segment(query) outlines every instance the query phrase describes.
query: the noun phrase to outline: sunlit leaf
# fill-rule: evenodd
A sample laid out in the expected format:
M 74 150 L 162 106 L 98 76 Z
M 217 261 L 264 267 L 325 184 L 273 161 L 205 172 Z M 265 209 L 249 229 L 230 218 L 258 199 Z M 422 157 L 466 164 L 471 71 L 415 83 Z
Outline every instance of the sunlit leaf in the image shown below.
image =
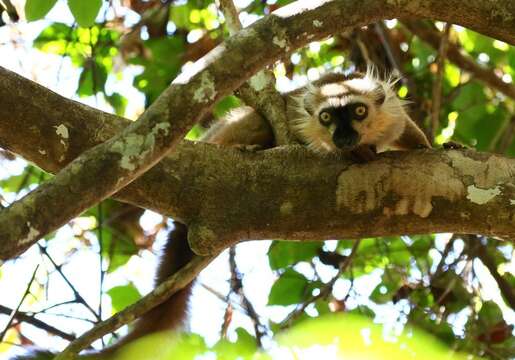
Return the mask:
M 135 284 L 129 283 L 131 284 L 121 286 L 117 286 L 112 288 L 107 291 L 107 294 L 110 296 L 113 309 L 114 312 L 118 312 L 137 301 L 141 298 L 141 295 L 134 285 Z
M 281 347 L 284 351 L 282 357 L 287 358 L 295 354 L 295 358 L 308 359 L 318 358 L 323 359 L 363 359 L 378 360 L 389 359 L 406 360 L 418 359 L 422 360 L 445 359 L 463 360 L 474 358 L 462 353 L 459 353 L 437 341 L 434 337 L 415 329 L 407 329 L 400 335 L 385 332 L 382 327 L 363 317 L 349 314 L 332 314 L 329 316 L 325 316 L 300 323 L 291 330 L 281 335 L 278 340 Z

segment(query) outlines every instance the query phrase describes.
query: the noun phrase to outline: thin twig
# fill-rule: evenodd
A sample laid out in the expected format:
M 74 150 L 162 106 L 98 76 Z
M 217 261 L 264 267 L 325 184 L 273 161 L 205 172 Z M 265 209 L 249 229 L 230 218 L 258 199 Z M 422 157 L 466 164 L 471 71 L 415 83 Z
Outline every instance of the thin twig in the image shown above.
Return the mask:
M 24 312 L 17 311 L 15 317 L 19 322 L 24 322 L 41 329 L 47 332 L 60 337 L 68 341 L 72 341 L 76 338 L 75 335 L 67 333 L 50 325 L 45 322 L 34 317 L 35 315 Z M 8 315 L 12 314 L 14 310 L 5 306 L 0 305 L 0 313 Z
M 42 253 L 48 258 L 56 270 L 60 275 L 74 294 L 76 301 L 84 306 L 93 314 L 97 321 L 101 321 L 101 319 L 97 313 L 86 301 L 79 293 L 71 282 L 66 276 L 63 272 L 60 265 L 57 265 L 53 259 L 48 253 L 45 247 L 44 247 L 38 243 L 39 248 Z
M 452 25 L 449 23 L 447 23 L 442 33 L 439 47 L 437 61 L 436 59 L 437 70 L 434 82 L 433 81 L 432 98 L 431 125 L 431 132 L 432 140 L 434 141 L 437 131 L 439 127 L 442 95 L 442 88 L 444 73 L 445 62 L 447 55 L 447 51 L 449 39 L 450 30 Z
M 3 2 L 5 10 L 9 17 L 12 22 L 16 22 L 19 20 L 19 16 L 16 9 L 13 5 L 11 1 L 12 0 L 1 0 L 0 3 L 1 6 Z
M 200 283 L 199 285 L 203 287 L 205 290 L 209 292 L 222 302 L 225 303 L 228 301 L 226 295 L 224 295 L 219 291 L 208 285 L 204 283 Z M 231 301 L 231 306 L 244 314 L 245 314 L 245 310 L 242 304 L 238 303 L 234 301 Z
M 217 254 L 207 257 L 195 256 L 190 262 L 144 297 L 134 304 L 131 305 L 109 318 L 97 324 L 91 329 L 69 344 L 67 348 L 54 359 L 57 360 L 70 360 L 74 359 L 77 353 L 84 349 L 95 340 L 109 333 L 114 331 L 124 325 L 129 323 L 143 314 L 161 303 L 188 284 L 197 276 L 199 272 L 215 258 Z
M 256 337 L 256 341 L 259 347 L 262 347 L 262 338 L 265 334 L 264 327 L 262 323 L 260 322 L 259 315 L 250 301 L 246 296 L 243 289 L 242 276 L 238 269 L 237 264 L 235 259 L 236 253 L 236 247 L 232 246 L 229 251 L 229 260 L 231 275 L 231 288 L 233 292 L 239 295 L 242 303 L 247 315 L 250 317 L 253 323 Z
M 25 299 L 30 292 L 30 288 L 35 278 L 36 273 L 39 267 L 39 265 L 38 264 L 33 272 L 25 291 L 17 306 L 11 313 L 4 329 L 0 334 L 0 340 L 1 342 L 4 338 L 7 332 L 10 328 L 12 323 Z
M 97 206 L 98 213 L 97 217 L 98 221 L 98 228 L 97 232 L 99 247 L 99 251 L 98 255 L 99 259 L 99 292 L 98 315 L 101 320 L 102 317 L 103 310 L 102 306 L 103 286 L 104 288 L 105 272 L 103 266 L 104 259 L 103 258 L 104 247 L 103 234 L 103 211 L 102 206 L 103 202 L 99 202 Z M 105 345 L 102 337 L 102 345 Z M 96 93 L 95 96 L 96 99 Z
M 313 303 L 322 298 L 325 298 L 331 293 L 335 283 L 348 268 L 351 264 L 353 259 L 356 254 L 361 241 L 361 239 L 359 239 L 354 242 L 351 252 L 341 265 L 336 275 L 326 284 L 324 286 L 317 295 L 314 295 L 304 302 L 296 309 L 290 313 L 288 317 L 280 323 L 280 328 L 285 328 L 291 325 L 292 321 L 299 317 L 309 305 Z
M 490 253 L 488 247 L 482 244 L 481 241 L 474 241 L 475 247 L 475 252 L 476 256 L 480 259 L 483 264 L 488 270 L 496 282 L 507 304 L 515 311 L 515 292 L 513 288 L 509 282 L 498 272 L 497 267 L 495 260 Z
M 388 33 L 388 29 L 386 29 L 382 21 L 374 24 L 374 31 L 378 34 L 379 38 L 387 56 L 388 60 L 393 68 L 398 72 L 398 76 L 400 77 L 402 82 L 406 81 L 405 75 L 401 68 L 400 61 L 397 56 L 393 49 L 390 38 Z

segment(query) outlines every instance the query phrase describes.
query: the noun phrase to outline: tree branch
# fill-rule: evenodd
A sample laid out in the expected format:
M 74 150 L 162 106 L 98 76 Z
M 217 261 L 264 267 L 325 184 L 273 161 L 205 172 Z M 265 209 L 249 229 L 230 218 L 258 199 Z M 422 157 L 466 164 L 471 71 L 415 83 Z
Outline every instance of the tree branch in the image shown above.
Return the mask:
M 7 332 L 11 326 L 13 320 L 15 319 L 18 312 L 25 299 L 30 292 L 30 287 L 31 287 L 36 275 L 39 266 L 38 264 L 32 274 L 31 278 L 28 283 L 25 291 L 16 308 L 12 310 L 11 314 L 9 314 L 9 317 L 4 329 L 0 334 L 0 343 L 4 338 Z
M 2 258 L 12 257 L 26 249 L 38 239 L 62 225 L 69 219 L 125 186 L 156 164 L 168 152 L 176 148 L 185 132 L 206 113 L 215 101 L 234 90 L 256 71 L 310 41 L 320 39 L 334 32 L 342 32 L 350 28 L 397 16 L 427 17 L 456 23 L 496 37 L 509 43 L 515 43 L 513 29 L 515 25 L 515 3 L 508 1 L 485 2 L 481 0 L 470 0 L 465 3 L 458 1 L 429 0 L 424 2 L 403 0 L 394 2 L 382 0 L 370 0 L 359 2 L 345 0 L 321 1 L 295 2 L 260 20 L 250 27 L 233 36 L 198 62 L 199 71 L 189 79 L 181 75 L 139 119 L 114 137 L 86 152 L 73 161 L 54 178 L 9 207 L 0 212 L 0 251 Z M 61 144 L 60 153 L 67 154 L 75 135 L 70 133 L 64 122 L 69 113 L 63 113 L 62 122 L 54 130 L 53 138 Z M 214 233 L 199 222 L 193 229 L 192 240 L 201 246 L 212 242 Z M 17 104 L 10 102 L 10 93 L 18 93 L 19 88 L 9 88 L 7 104 L 8 117 L 12 117 Z M 64 154 L 57 160 L 64 165 L 67 158 Z
M 76 337 L 74 335 L 67 333 L 48 324 L 43 321 L 36 318 L 24 312 L 17 311 L 15 315 L 15 319 L 30 324 L 47 332 L 60 337 L 64 339 L 69 341 L 73 341 Z M 14 310 L 5 306 L 0 305 L 0 313 L 10 315 Z
M 319 239 L 441 232 L 475 233 L 515 238 L 515 213 L 514 198 L 515 160 L 471 151 L 437 151 L 433 150 L 383 154 L 380 160 L 366 165 L 355 164 L 336 154 L 332 156 L 320 156 L 300 147 L 279 148 L 263 152 L 247 153 L 234 149 L 199 143 L 183 142 L 178 150 L 141 178 L 117 195 L 120 199 L 173 216 L 187 223 L 194 230 L 189 234 L 195 250 L 204 254 L 214 252 L 238 240 L 279 238 L 302 239 Z M 103 129 L 115 128 L 108 119 L 115 119 L 99 111 L 68 101 L 59 111 L 67 111 L 69 126 L 76 120 L 73 130 L 86 138 L 95 139 L 94 124 Z M 52 122 L 46 125 L 45 113 L 34 123 L 31 131 L 52 132 Z M 47 144 L 45 149 L 52 149 L 46 137 L 38 143 L 36 136 L 26 151 L 27 155 L 38 155 L 38 146 Z M 5 144 L 5 128 L 14 127 L 7 116 L 0 123 L 0 144 Z M 37 164 L 51 168 L 59 164 L 39 155 L 33 158 Z M 13 254 L 9 244 L 2 242 L 0 246 L 0 256 L 5 259 Z M 18 83 L 20 89 L 29 84 L 36 90 L 44 89 L 25 80 Z M 37 110 L 27 103 L 25 107 L 33 112 L 34 120 L 38 115 Z M 38 90 L 32 93 L 35 104 L 39 99 Z M 58 96 L 46 90 L 47 100 Z M 22 150 L 26 147 L 11 142 L 12 147 Z M 78 130 L 84 124 L 92 125 L 82 132 Z M 79 111 L 87 117 L 74 116 Z M 13 135 L 10 140 L 24 139 Z M 200 197 L 205 201 L 194 201 Z M 84 139 L 78 143 L 88 143 Z
M 274 134 L 275 141 L 278 146 L 293 143 L 293 138 L 288 127 L 286 108 L 286 104 L 282 96 L 275 88 L 275 77 L 272 71 L 266 69 L 260 71 L 255 75 L 246 83 L 238 89 L 238 93 L 246 104 L 257 110 L 264 118 L 268 120 Z M 231 35 L 235 34 L 242 29 L 237 10 L 232 0 L 218 0 L 219 6 L 226 20 L 227 27 Z

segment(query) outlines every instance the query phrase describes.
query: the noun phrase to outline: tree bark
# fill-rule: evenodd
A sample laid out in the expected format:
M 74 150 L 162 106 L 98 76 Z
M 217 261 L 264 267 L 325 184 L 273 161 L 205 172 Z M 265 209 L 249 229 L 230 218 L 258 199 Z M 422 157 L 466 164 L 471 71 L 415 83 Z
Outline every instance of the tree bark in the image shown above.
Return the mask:
M 127 185 L 154 165 L 170 151 L 176 148 L 186 131 L 207 112 L 215 101 L 234 90 L 259 69 L 273 62 L 283 55 L 313 40 L 320 39 L 334 32 L 339 32 L 379 20 L 398 16 L 436 19 L 453 22 L 496 37 L 511 44 L 515 43 L 515 3 L 508 1 L 485 2 L 481 0 L 470 0 L 466 2 L 436 0 L 428 1 L 398 0 L 394 2 L 375 0 L 360 1 L 337 0 L 331 1 L 296 2 L 257 22 L 252 26 L 237 33 L 199 62 L 199 71 L 188 79 L 181 75 L 139 119 L 112 138 L 82 154 L 71 162 L 53 179 L 0 212 L 0 254 L 3 259 L 17 255 L 40 238 L 64 224 L 69 219 Z M 210 253 L 217 247 L 211 242 L 217 237 L 216 226 L 206 226 L 210 221 L 198 220 L 198 215 L 209 215 L 210 211 L 199 212 L 197 208 L 196 216 L 189 213 L 192 231 L 191 238 L 198 253 Z M 64 113 L 50 137 L 57 138 L 59 145 L 51 150 L 61 153 L 57 161 L 63 165 L 72 158 L 67 153 L 75 139 L 64 122 L 69 113 Z M 10 86 L 7 95 L 7 117 L 20 116 L 10 96 L 19 93 L 20 89 Z M 225 232 L 240 239 L 243 233 L 254 235 L 253 230 L 229 229 Z M 350 204 L 340 198 L 337 205 L 340 210 Z M 297 230 L 300 237 L 310 237 L 301 230 Z M 404 199 L 400 207 L 411 206 Z M 333 235 L 335 228 L 321 236 Z M 417 209 L 424 201 L 414 202 Z M 256 235 L 269 233 L 257 230 Z M 269 225 L 262 221 L 258 226 Z M 338 186 L 338 191 L 342 192 L 343 187 Z
M 384 154 L 379 160 L 366 165 L 354 164 L 341 155 L 325 156 L 314 154 L 301 147 L 287 147 L 253 153 L 206 144 L 183 141 L 175 152 L 139 179 L 114 196 L 118 199 L 172 216 L 190 225 L 190 237 L 196 252 L 203 254 L 216 252 L 238 240 L 277 238 L 304 239 L 319 239 L 441 232 L 474 233 L 515 238 L 515 160 L 471 151 L 441 151 L 434 150 Z M 23 156 L 48 171 L 56 173 L 63 164 L 59 162 L 59 137 L 39 134 L 52 134 L 66 113 L 66 125 L 73 137 L 71 154 L 78 154 L 115 133 L 128 121 L 66 99 L 32 82 L 2 69 L 0 90 L 0 145 Z M 20 250 L 20 244 L 1 242 L 0 255 L 5 260 Z M 6 98 L 18 106 L 15 119 L 6 110 Z M 12 95 L 7 90 L 12 88 L 15 83 L 20 95 Z M 68 202 L 67 193 L 62 193 L 59 202 Z M 31 102 L 26 101 L 30 93 Z

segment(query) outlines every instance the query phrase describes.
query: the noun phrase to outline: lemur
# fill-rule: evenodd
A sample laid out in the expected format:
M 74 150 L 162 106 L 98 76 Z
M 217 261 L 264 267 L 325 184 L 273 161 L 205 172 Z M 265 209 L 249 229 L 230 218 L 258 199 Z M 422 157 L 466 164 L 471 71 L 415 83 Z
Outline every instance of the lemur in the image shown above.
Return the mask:
M 406 102 L 398 98 L 394 89 L 395 79 L 380 80 L 375 71 L 370 69 L 365 73 L 354 73 L 347 75 L 336 73 L 329 73 L 317 80 L 284 95 L 290 127 L 299 140 L 311 149 L 318 152 L 348 151 L 356 155 L 358 159 L 367 161 L 373 159 L 377 151 L 391 149 L 404 150 L 431 147 L 428 139 L 407 114 L 405 110 Z M 243 106 L 232 111 L 208 130 L 201 140 L 205 142 L 230 146 L 256 145 L 263 148 L 274 147 L 273 133 L 267 121 L 249 106 Z M 187 304 L 191 291 L 192 283 L 169 299 L 145 314 L 136 322 L 131 332 L 116 344 L 96 354 L 95 359 L 107 358 L 121 346 L 150 333 L 166 330 L 178 330 L 185 320 L 187 313 Z M 174 221 L 174 229 L 169 235 L 161 257 L 155 282 L 157 286 L 176 272 L 190 261 L 193 255 L 187 241 L 187 225 Z M 32 357 L 17 357 L 18 360 L 35 358 L 33 353 Z M 40 355 L 49 354 L 41 351 Z

